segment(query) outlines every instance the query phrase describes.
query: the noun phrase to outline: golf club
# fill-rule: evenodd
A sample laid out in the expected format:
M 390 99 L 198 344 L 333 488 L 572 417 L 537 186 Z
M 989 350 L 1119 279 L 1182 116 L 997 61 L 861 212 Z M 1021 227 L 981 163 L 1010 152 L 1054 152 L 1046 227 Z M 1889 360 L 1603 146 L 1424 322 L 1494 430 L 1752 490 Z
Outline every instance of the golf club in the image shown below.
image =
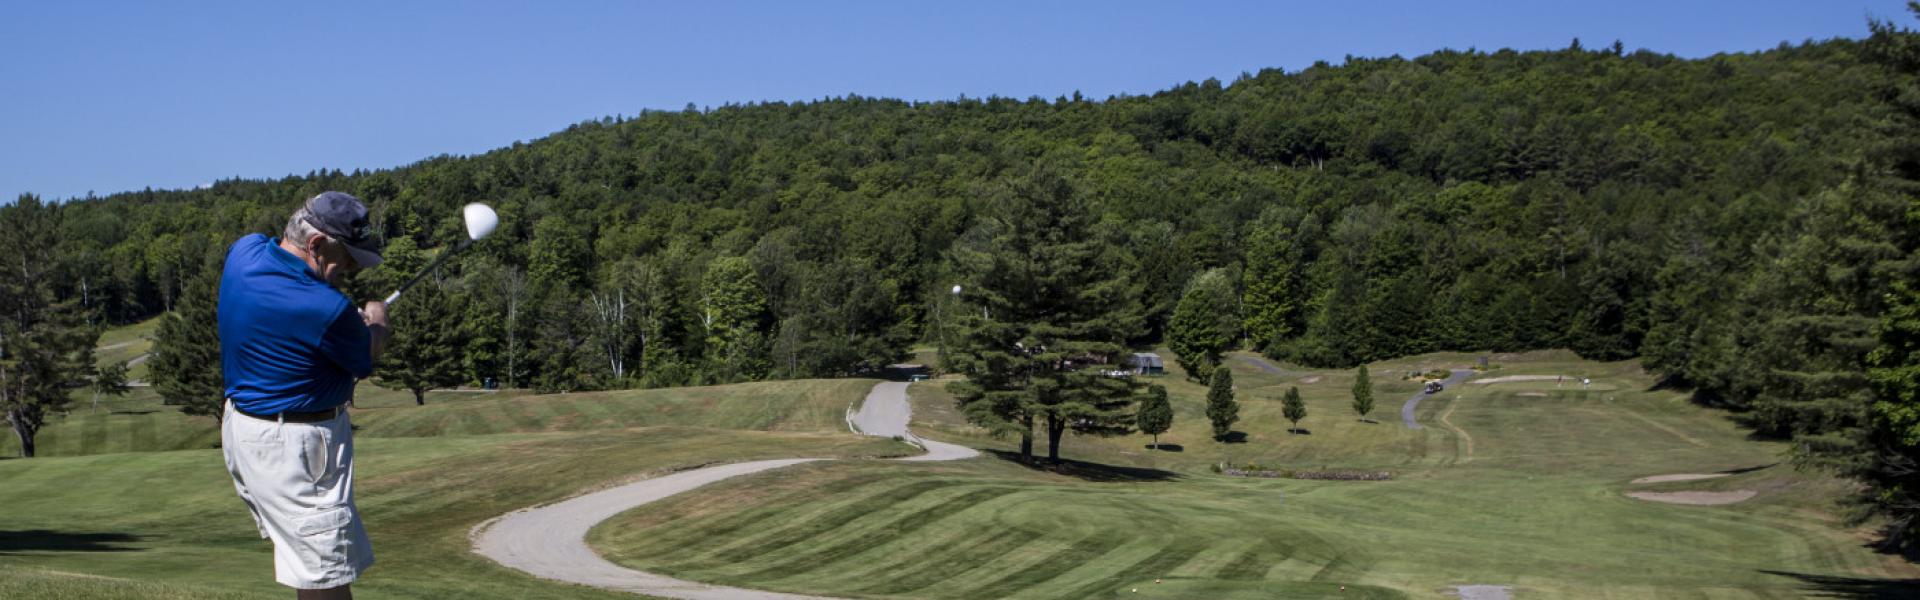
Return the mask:
M 435 259 L 431 264 L 400 287 L 384 300 L 386 304 L 391 305 L 408 289 L 436 270 L 445 260 L 469 246 L 474 242 L 486 237 L 494 231 L 499 221 L 498 216 L 493 209 L 481 203 L 469 203 L 463 207 L 462 213 L 468 237 Z

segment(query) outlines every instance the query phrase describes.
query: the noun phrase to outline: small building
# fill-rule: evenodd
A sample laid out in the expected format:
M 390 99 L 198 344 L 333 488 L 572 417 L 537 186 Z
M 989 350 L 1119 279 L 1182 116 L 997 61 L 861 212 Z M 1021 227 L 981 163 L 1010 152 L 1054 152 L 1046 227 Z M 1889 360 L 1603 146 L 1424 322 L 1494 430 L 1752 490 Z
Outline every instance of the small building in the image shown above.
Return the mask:
M 1150 375 L 1155 376 L 1164 375 L 1164 363 L 1161 357 L 1155 353 L 1134 353 L 1128 361 L 1131 372 L 1137 375 Z

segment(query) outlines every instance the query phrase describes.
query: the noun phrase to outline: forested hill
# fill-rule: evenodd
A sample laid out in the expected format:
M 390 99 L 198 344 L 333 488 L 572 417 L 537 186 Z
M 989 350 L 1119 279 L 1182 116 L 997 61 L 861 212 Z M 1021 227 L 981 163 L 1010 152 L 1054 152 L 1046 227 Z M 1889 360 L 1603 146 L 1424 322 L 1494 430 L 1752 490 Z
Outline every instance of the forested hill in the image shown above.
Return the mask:
M 1860 319 L 1849 332 L 1864 337 L 1893 272 L 1873 264 L 1913 250 L 1905 200 L 1887 193 L 1889 165 L 1876 157 L 1908 122 L 1888 100 L 1909 77 L 1867 41 L 1837 40 L 1693 60 L 1615 46 L 1534 52 L 1443 51 L 1415 58 L 1362 59 L 1183 85 L 1145 97 L 909 101 L 853 97 L 803 103 L 754 104 L 586 121 L 543 139 L 471 157 L 438 157 L 392 170 L 222 182 L 200 191 L 128 193 L 66 202 L 59 210 L 75 264 L 68 282 L 114 322 L 163 312 L 230 242 L 246 232 L 275 232 L 303 198 L 334 188 L 368 199 L 396 256 L 390 268 L 357 284 L 370 299 L 434 250 L 459 238 L 458 205 L 486 200 L 504 216 L 502 230 L 442 277 L 470 342 L 466 374 L 558 389 L 849 373 L 897 359 L 911 340 L 933 340 L 940 310 L 953 310 L 943 252 L 967 232 L 985 198 L 1018 193 L 1022 179 L 1061 178 L 1103 216 L 1100 239 L 1140 286 L 1149 326 L 1133 342 L 1158 342 L 1185 287 L 1205 275 L 1232 288 L 1222 307 L 1245 345 L 1306 364 L 1337 365 L 1442 349 L 1506 351 L 1566 346 L 1595 359 L 1645 356 L 1650 367 L 1706 388 L 1708 397 L 1741 406 L 1755 393 L 1737 371 L 1798 357 L 1753 355 L 1774 321 L 1814 314 Z M 632 317 L 611 323 L 597 301 L 621 295 Z

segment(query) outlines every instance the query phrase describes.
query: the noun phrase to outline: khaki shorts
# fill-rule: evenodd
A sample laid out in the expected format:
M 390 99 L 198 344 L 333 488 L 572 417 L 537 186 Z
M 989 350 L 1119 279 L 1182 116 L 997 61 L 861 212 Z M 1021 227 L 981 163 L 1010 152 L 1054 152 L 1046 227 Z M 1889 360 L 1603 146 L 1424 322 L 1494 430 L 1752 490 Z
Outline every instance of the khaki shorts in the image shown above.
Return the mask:
M 245 502 L 263 538 L 273 541 L 276 581 L 297 589 L 327 589 L 351 583 L 374 562 L 371 545 L 353 500 L 353 447 L 350 423 L 345 411 L 329 421 L 302 423 L 267 421 L 236 413 L 230 401 L 223 416 L 221 438 L 226 465 L 241 499 Z

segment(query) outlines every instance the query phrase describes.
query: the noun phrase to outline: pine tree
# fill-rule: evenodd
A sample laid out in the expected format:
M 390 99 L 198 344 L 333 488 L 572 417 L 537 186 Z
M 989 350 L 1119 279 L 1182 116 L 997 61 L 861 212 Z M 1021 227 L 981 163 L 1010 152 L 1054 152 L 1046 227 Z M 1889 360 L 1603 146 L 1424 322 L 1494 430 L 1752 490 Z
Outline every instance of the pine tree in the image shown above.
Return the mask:
M 967 419 L 1000 435 L 1020 435 L 1022 459 L 1031 460 L 1034 425 L 1045 424 L 1049 458 L 1057 462 L 1060 438 L 1069 427 L 1082 434 L 1109 435 L 1131 431 L 1136 385 L 1132 378 L 1107 376 L 1099 366 L 1119 359 L 1127 350 L 1123 342 L 1143 329 L 1138 288 L 1127 275 L 1117 230 L 1098 223 L 1085 198 L 1044 166 L 1023 178 L 995 187 L 979 223 L 949 252 L 962 284 L 961 300 L 970 307 L 957 325 L 951 363 L 967 380 L 950 385 Z
M 1231 432 L 1232 425 L 1239 420 L 1239 407 L 1234 398 L 1233 383 L 1230 369 L 1221 368 L 1213 371 L 1207 395 L 1207 415 L 1212 425 L 1214 438 L 1225 441 Z
M 224 413 L 225 389 L 216 311 L 220 270 L 208 269 L 189 281 L 173 311 L 164 316 L 155 334 L 155 345 L 149 368 L 155 389 L 167 404 L 182 406 L 184 414 L 213 417 L 218 421 Z
M 1148 391 L 1137 412 L 1137 427 L 1140 432 L 1153 436 L 1153 448 L 1158 449 L 1157 437 L 1170 429 L 1174 416 L 1165 388 L 1157 384 L 1148 386 Z
M 1242 302 L 1244 309 L 1243 329 L 1255 348 L 1266 348 L 1279 341 L 1293 338 L 1300 334 L 1303 293 L 1303 266 L 1304 248 L 1292 225 L 1298 218 L 1294 212 L 1282 208 L 1267 211 L 1255 224 L 1245 242 Z
M 463 344 L 458 316 L 461 312 L 450 300 L 439 282 L 428 280 L 414 286 L 392 308 L 390 314 L 393 335 L 388 341 L 378 365 L 376 383 L 386 388 L 412 391 L 418 405 L 424 405 L 424 395 L 427 390 L 456 386 L 464 381 L 460 351 Z
M 33 194 L 23 194 L 10 206 L 0 207 L 0 308 L 0 355 L 0 409 L 19 440 L 24 458 L 35 456 L 35 438 L 49 412 L 60 410 L 71 402 L 70 390 L 85 386 L 94 373 L 93 350 L 99 331 L 86 325 L 87 316 L 79 304 L 78 294 L 59 294 L 64 279 L 63 262 L 56 250 L 62 215 L 61 206 L 45 204 Z
M 1283 416 L 1293 424 L 1289 432 L 1298 432 L 1298 422 L 1307 416 L 1307 409 L 1297 387 L 1290 386 L 1283 400 Z
M 95 376 L 89 385 L 93 398 L 93 409 L 97 411 L 100 396 L 105 395 L 118 397 L 123 396 L 131 392 L 128 379 L 129 369 L 125 361 L 99 367 Z
M 1358 367 L 1355 381 L 1352 388 L 1353 400 L 1353 408 L 1364 421 L 1374 407 L 1374 402 L 1370 378 L 1367 366 L 1363 364 Z
M 1874 393 L 1872 406 L 1873 423 L 1855 451 L 1859 457 L 1840 471 L 1866 483 L 1873 492 L 1858 497 L 1870 513 L 1888 517 L 1884 546 L 1898 549 L 1920 545 L 1920 291 L 1900 285 L 1878 330 L 1879 346 L 1869 354 L 1869 377 Z

